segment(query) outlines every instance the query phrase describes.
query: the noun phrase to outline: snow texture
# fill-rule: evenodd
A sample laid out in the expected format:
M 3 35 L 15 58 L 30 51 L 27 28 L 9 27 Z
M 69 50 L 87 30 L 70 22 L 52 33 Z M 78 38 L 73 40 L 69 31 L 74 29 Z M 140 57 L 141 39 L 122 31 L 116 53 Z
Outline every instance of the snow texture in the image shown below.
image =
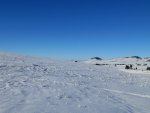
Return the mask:
M 129 73 L 120 71 L 116 68 L 107 66 L 97 66 L 90 63 L 78 62 L 76 63 L 72 61 L 55 60 L 46 58 L 38 58 L 29 56 L 12 54 L 13 53 L 0 52 L 0 113 L 150 113 L 150 74 L 134 73 Z

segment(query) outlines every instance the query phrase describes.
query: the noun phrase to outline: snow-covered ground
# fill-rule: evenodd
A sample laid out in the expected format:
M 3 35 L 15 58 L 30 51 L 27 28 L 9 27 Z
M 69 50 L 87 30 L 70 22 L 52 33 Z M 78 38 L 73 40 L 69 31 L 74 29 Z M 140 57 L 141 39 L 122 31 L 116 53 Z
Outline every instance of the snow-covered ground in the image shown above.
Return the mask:
M 132 73 L 146 73 L 150 74 L 150 71 L 147 71 L 147 67 L 150 67 L 150 58 L 141 58 L 129 57 L 127 58 L 119 58 L 108 60 L 103 60 L 91 59 L 83 61 L 82 61 L 83 63 L 92 64 L 97 64 L 106 65 L 107 63 L 108 67 L 112 66 L 110 67 L 116 67 L 117 69 Z M 125 66 L 128 65 L 130 65 L 131 64 L 133 68 L 132 70 L 125 70 Z
M 12 54 L 13 53 L 0 52 L 0 113 L 150 113 L 150 74 L 134 73 L 128 73 L 121 71 L 114 67 L 110 66 L 97 66 L 90 63 L 80 62 L 74 63 L 76 62 L 68 61 L 56 60 L 45 58 L 39 58 L 28 56 Z

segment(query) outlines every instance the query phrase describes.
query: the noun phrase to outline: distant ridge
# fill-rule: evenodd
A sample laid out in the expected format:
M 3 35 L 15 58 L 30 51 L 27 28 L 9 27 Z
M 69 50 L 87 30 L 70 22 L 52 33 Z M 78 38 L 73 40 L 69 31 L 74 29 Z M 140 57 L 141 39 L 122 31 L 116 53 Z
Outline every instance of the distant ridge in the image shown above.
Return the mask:
M 131 56 L 131 58 L 143 59 L 141 57 L 137 56 Z
M 102 58 L 98 57 L 94 57 L 90 59 L 102 60 Z

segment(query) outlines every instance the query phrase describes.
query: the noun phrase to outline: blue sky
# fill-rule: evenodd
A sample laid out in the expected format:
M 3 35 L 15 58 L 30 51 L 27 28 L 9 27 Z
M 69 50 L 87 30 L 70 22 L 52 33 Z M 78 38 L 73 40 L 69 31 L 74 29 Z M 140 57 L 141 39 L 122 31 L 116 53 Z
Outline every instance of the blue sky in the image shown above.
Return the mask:
M 129 56 L 137 55 L 143 57 L 150 57 L 150 0 L 12 0 L 1 0 L 0 3 L 0 51 L 5 51 L 31 55 L 35 56 L 56 58 L 57 59 L 87 59 L 91 57 L 98 56 L 104 58 L 124 57 Z

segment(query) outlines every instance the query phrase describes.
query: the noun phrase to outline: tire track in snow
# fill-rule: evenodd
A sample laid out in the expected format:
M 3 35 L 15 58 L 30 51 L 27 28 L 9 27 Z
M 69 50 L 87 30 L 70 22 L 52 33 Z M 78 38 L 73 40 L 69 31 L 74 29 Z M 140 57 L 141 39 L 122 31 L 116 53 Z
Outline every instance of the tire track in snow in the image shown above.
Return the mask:
M 149 98 L 150 100 L 150 95 L 145 95 L 134 93 L 129 92 L 125 92 L 117 90 L 112 90 L 103 88 L 103 90 L 115 93 L 123 94 L 136 96 L 144 98 Z

